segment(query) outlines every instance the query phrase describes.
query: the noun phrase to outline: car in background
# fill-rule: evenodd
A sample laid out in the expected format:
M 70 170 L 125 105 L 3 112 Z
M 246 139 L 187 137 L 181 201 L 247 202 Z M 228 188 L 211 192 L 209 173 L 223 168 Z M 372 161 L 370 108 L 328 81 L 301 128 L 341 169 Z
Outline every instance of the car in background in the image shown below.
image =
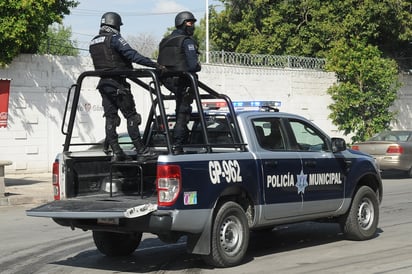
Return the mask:
M 395 130 L 391 131 L 384 131 L 363 142 L 359 142 L 352 145 L 352 149 L 360 151 L 369 154 L 375 158 L 379 166 L 382 171 L 400 171 L 405 172 L 408 177 L 412 177 L 412 130 Z

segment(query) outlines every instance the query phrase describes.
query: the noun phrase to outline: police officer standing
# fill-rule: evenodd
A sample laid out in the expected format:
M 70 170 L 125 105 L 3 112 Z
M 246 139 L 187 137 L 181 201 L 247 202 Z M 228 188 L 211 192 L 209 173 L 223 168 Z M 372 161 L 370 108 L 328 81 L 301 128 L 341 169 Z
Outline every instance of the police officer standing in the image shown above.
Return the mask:
M 175 72 L 185 72 L 196 73 L 202 69 L 198 60 L 198 47 L 197 43 L 193 38 L 196 19 L 192 13 L 188 11 L 184 11 L 177 14 L 175 18 L 175 25 L 176 29 L 169 35 L 162 40 L 159 45 L 159 52 L 158 63 L 165 66 L 168 71 Z M 162 79 L 164 85 L 175 94 L 176 100 L 176 123 L 174 129 L 174 144 L 176 147 L 175 153 L 180 153 L 184 150 L 179 146 L 186 143 L 188 138 L 188 131 L 187 124 L 189 121 L 192 110 L 191 106 L 194 96 L 190 80 L 186 77 L 183 76 L 179 77 L 168 77 Z
M 141 116 L 136 111 L 134 99 L 130 89 L 130 85 L 124 77 L 118 76 L 113 77 L 102 77 L 99 82 L 97 87 L 102 97 L 102 104 L 106 121 L 105 125 L 106 141 L 112 148 L 114 161 L 130 160 L 131 158 L 125 154 L 119 145 L 118 140 L 118 135 L 115 128 L 120 125 L 120 118 L 117 113 L 119 109 L 127 121 L 127 130 L 138 154 L 142 156 L 151 156 L 149 149 L 142 142 L 139 130 L 139 126 L 141 123 Z M 148 58 L 143 56 L 133 49 L 120 34 L 120 26 L 123 25 L 120 15 L 114 12 L 107 12 L 102 15 L 99 34 L 93 38 L 90 44 L 89 50 L 96 70 L 124 70 L 133 69 L 132 62 L 153 68 L 162 69 L 162 67 Z

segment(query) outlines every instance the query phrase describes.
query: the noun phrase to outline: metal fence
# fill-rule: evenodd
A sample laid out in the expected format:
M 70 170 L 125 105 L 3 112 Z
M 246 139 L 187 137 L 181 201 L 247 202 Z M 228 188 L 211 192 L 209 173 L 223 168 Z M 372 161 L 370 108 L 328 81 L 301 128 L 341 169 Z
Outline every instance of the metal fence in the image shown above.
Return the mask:
M 245 66 L 268 67 L 277 68 L 292 68 L 324 70 L 326 60 L 325 59 L 305 57 L 293 56 L 269 55 L 259 54 L 237 53 L 233 52 L 217 51 L 209 52 L 209 63 L 212 64 L 238 65 Z M 206 62 L 206 55 L 202 57 L 202 61 Z
M 208 58 L 208 64 L 236 65 L 241 66 L 269 67 L 272 68 L 291 68 L 323 70 L 325 65 L 326 59 L 294 56 L 270 55 L 241 53 L 221 51 L 210 51 L 207 59 L 204 51 L 199 60 L 204 64 Z M 79 48 L 80 55 L 84 56 L 89 54 L 88 49 L 88 44 L 80 44 Z

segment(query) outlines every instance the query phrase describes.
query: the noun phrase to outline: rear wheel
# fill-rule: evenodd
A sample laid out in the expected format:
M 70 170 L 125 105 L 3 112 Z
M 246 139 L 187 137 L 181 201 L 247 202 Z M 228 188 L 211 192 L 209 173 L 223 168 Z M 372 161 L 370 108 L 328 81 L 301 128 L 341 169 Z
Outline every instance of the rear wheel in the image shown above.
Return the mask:
M 211 238 L 211 253 L 204 257 L 205 262 L 216 267 L 227 267 L 237 265 L 242 261 L 247 249 L 249 241 L 249 227 L 245 212 L 241 206 L 234 202 L 227 202 L 221 206 L 217 213 L 213 224 Z
M 349 211 L 342 220 L 341 224 L 343 231 L 348 239 L 357 240 L 366 240 L 371 238 L 375 236 L 379 219 L 379 205 L 378 198 L 375 193 L 370 187 L 366 186 L 361 186 L 358 190 L 355 195 L 351 206 Z
M 111 257 L 120 256 L 124 256 L 129 255 L 134 252 L 140 243 L 141 242 L 142 234 L 141 232 L 137 233 L 119 233 L 103 231 L 93 231 L 93 239 L 96 246 L 99 251 L 105 255 Z

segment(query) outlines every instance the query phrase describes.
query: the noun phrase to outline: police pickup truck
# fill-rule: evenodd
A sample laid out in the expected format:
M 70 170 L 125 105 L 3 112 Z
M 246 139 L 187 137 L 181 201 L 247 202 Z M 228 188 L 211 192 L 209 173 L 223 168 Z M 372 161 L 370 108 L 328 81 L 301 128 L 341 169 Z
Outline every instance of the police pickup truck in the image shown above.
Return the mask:
M 154 234 L 167 243 L 173 243 L 185 235 L 188 252 L 201 255 L 208 264 L 218 267 L 230 267 L 241 263 L 248 246 L 250 231 L 272 228 L 279 225 L 307 221 L 323 221 L 339 223 L 343 232 L 350 240 L 369 240 L 376 235 L 379 216 L 379 206 L 382 199 L 382 184 L 379 172 L 373 158 L 359 152 L 347 149 L 344 139 L 329 137 L 315 125 L 303 117 L 280 112 L 259 102 L 254 104 L 261 110 L 249 111 L 245 105 L 253 105 L 253 102 L 244 103 L 243 110 L 235 109 L 230 98 L 213 90 L 190 74 L 179 75 L 189 79 L 192 84 L 195 110 L 189 122 L 190 137 L 188 143 L 178 149 L 184 153 L 174 154 L 173 137 L 174 116 L 166 113 L 165 102 L 174 99 L 173 94 L 166 92 L 160 83 L 157 72 L 149 69 L 141 69 L 132 71 L 114 72 L 83 72 L 69 91 L 63 124 L 68 126 L 61 131 L 66 135 L 63 150 L 53 167 L 53 185 L 56 200 L 27 211 L 27 215 L 52 218 L 58 225 L 92 231 L 94 242 L 98 250 L 108 256 L 122 256 L 131 254 L 136 250 L 144 232 Z M 152 106 L 144 127 L 144 142 L 159 156 L 149 159 L 139 157 L 133 150 L 127 151 L 134 161 L 111 162 L 111 152 L 106 150 L 74 150 L 78 144 L 72 142 L 77 106 L 82 90 L 82 83 L 85 78 L 106 76 L 110 74 L 121 75 L 135 84 L 141 92 L 150 94 Z M 223 103 L 225 110 L 215 108 Z

